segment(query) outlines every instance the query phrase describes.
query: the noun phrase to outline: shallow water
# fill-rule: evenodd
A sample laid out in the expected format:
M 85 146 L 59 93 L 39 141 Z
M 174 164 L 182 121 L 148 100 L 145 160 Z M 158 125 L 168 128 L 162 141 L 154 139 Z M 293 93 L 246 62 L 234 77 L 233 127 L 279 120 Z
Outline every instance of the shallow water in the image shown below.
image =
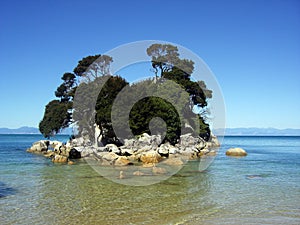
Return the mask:
M 168 179 L 156 184 L 139 187 L 122 185 L 111 181 L 101 176 L 83 161 L 72 165 L 56 165 L 41 156 L 34 155 L 24 152 L 33 142 L 42 138 L 38 135 L 0 135 L 0 224 L 300 224 L 300 137 L 226 137 L 217 157 L 211 166 L 203 172 L 199 172 L 197 162 L 188 162 L 180 172 Z M 225 156 L 225 151 L 230 147 L 242 147 L 249 153 L 247 157 L 241 158 L 231 158 Z M 66 140 L 67 136 L 60 136 L 61 140 Z

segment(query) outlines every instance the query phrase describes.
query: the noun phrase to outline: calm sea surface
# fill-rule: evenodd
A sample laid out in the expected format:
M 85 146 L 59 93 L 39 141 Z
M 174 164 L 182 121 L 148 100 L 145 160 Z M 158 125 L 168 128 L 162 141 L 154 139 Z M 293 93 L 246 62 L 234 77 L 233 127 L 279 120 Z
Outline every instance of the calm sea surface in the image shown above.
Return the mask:
M 26 149 L 35 141 L 42 139 L 40 135 L 0 135 L 0 224 L 131 224 L 300 224 L 300 137 L 225 137 L 219 153 L 210 167 L 204 172 L 197 171 L 198 162 L 190 162 L 177 174 L 166 180 L 156 184 L 142 187 L 128 186 L 115 183 L 102 177 L 83 161 L 72 165 L 58 165 L 54 164 L 44 157 L 26 153 Z M 247 157 L 241 158 L 231 158 L 225 156 L 225 151 L 231 147 L 242 147 L 249 153 Z M 59 140 L 66 141 L 68 136 L 59 136 Z

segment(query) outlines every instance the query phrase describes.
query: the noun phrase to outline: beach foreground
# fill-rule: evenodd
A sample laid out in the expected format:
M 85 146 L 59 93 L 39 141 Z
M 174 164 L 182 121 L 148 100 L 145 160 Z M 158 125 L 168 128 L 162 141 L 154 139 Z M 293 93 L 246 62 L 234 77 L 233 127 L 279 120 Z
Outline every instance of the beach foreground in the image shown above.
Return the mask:
M 2 224 L 138 224 L 300 224 L 300 210 L 299 206 L 300 198 L 300 154 L 299 150 L 300 142 L 300 137 L 226 137 L 217 157 L 211 166 L 203 172 L 199 172 L 199 163 L 195 161 L 188 162 L 181 171 L 168 179 L 153 185 L 141 187 L 122 185 L 111 181 L 101 176 L 85 162 L 77 162 L 73 165 L 63 164 L 53 164 L 49 159 L 36 155 L 26 153 L 25 150 L 35 141 L 42 138 L 38 135 L 0 135 L 0 153 L 1 181 L 0 216 Z M 233 146 L 238 146 L 247 150 L 249 156 L 242 158 L 234 158 L 225 156 L 225 150 Z

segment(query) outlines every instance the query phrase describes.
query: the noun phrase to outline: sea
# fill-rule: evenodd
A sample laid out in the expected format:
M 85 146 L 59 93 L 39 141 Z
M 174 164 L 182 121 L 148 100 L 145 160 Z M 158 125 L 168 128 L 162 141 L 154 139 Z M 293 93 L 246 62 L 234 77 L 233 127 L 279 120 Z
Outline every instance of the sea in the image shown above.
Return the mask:
M 119 184 L 102 176 L 83 160 L 76 161 L 74 165 L 60 164 L 53 164 L 50 160 L 39 155 L 31 154 L 25 151 L 34 142 L 44 138 L 39 135 L 0 135 L 0 224 L 98 224 L 102 225 L 111 224 L 158 224 L 197 225 L 218 224 L 300 224 L 300 137 L 292 136 L 225 136 L 217 156 L 208 168 L 203 171 L 197 170 L 199 162 L 193 161 L 186 163 L 180 171 L 167 179 L 149 186 L 134 186 Z M 241 147 L 249 153 L 246 157 L 238 158 L 229 157 L 224 154 L 229 147 Z M 54 138 L 61 141 L 67 141 L 69 137 L 61 135 Z

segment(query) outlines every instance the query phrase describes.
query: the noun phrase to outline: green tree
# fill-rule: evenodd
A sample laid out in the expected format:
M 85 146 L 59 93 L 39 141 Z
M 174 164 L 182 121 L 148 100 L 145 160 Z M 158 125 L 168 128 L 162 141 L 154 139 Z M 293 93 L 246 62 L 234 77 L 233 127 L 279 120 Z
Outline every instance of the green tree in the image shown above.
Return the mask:
M 75 67 L 73 71 L 77 76 L 86 78 L 89 82 L 100 76 L 109 75 L 110 75 L 110 65 L 113 61 L 112 57 L 105 55 L 96 55 L 92 56 L 88 56 L 79 61 L 77 66 Z
M 54 135 L 58 133 L 64 128 L 68 127 L 71 115 L 68 111 L 68 105 L 64 102 L 62 102 L 58 100 L 53 100 L 46 105 L 43 119 L 39 124 L 39 128 L 40 132 L 45 136 L 43 137 L 49 138 Z
M 125 79 L 119 76 L 108 76 L 108 78 L 104 85 L 100 90 L 101 90 L 98 96 L 95 109 L 96 109 L 96 115 L 95 117 L 96 123 L 99 127 L 101 132 L 102 141 L 106 143 L 112 142 L 116 142 L 117 140 L 116 134 L 114 133 L 111 120 L 112 106 L 115 99 L 119 93 L 128 83 Z
M 202 116 L 200 114 L 197 119 L 197 123 L 195 123 L 195 115 L 194 111 L 201 111 L 206 115 L 207 100 L 212 97 L 212 90 L 207 89 L 206 85 L 204 81 L 192 81 L 191 76 L 194 70 L 194 62 L 190 60 L 186 59 L 182 59 L 179 57 L 178 48 L 169 44 L 152 44 L 147 50 L 147 54 L 151 57 L 152 61 L 152 67 L 154 68 L 156 77 L 159 70 L 160 70 L 160 79 L 162 83 L 166 79 L 171 80 L 177 83 L 189 93 L 190 99 L 189 108 L 184 107 L 184 112 L 185 118 L 193 118 L 188 121 L 188 124 L 200 124 L 199 130 L 198 134 L 203 137 L 207 139 L 210 135 L 210 131 L 209 126 Z

